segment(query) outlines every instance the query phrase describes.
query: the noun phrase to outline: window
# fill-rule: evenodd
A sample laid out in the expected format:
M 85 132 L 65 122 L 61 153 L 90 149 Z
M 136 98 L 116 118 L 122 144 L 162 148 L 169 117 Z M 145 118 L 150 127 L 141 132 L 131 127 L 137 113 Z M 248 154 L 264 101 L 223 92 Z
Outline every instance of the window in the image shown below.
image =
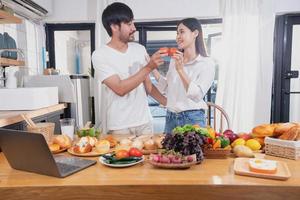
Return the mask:
M 169 21 L 167 22 L 149 22 L 135 23 L 137 30 L 135 37 L 136 41 L 146 47 L 146 49 L 150 56 L 161 47 L 176 47 L 176 29 L 177 21 Z M 214 83 L 204 100 L 208 101 L 215 102 L 216 91 L 217 87 L 218 71 L 218 59 L 220 55 L 219 48 L 221 40 L 221 28 L 222 19 L 208 19 L 206 20 L 200 20 L 202 26 L 204 37 L 206 43 L 207 51 L 215 60 L 217 65 L 216 68 L 216 74 Z M 154 119 L 154 132 L 163 132 L 165 120 L 166 110 L 160 106 L 153 98 L 149 97 L 149 104 L 152 115 Z M 170 59 L 169 56 L 166 60 L 165 64 L 159 67 L 158 70 L 162 75 L 166 75 L 168 68 Z M 155 85 L 155 79 L 151 78 L 151 79 Z

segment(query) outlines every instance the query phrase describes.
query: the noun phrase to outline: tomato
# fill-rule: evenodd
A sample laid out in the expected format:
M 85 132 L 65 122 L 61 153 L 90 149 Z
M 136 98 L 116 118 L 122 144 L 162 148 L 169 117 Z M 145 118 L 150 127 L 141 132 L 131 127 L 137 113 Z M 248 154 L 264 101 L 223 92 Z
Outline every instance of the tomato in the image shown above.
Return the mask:
M 121 151 L 117 151 L 115 155 L 117 159 L 120 159 L 129 157 L 129 152 L 125 150 L 119 150 Z
M 162 47 L 159 49 L 161 52 L 162 53 L 168 53 L 169 52 L 169 48 L 167 47 Z
M 129 155 L 135 157 L 142 157 L 143 155 L 141 151 L 139 149 L 135 148 L 131 148 L 129 151 Z
M 172 56 L 176 53 L 177 49 L 178 48 L 169 48 L 168 55 L 171 56 Z

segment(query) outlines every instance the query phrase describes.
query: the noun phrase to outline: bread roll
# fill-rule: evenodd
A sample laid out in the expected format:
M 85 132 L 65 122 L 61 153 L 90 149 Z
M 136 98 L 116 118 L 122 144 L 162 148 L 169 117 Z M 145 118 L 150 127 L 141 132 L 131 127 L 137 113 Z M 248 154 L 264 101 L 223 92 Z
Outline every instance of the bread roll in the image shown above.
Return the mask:
M 93 147 L 88 143 L 84 144 L 86 145 L 76 145 L 73 147 L 73 151 L 76 153 L 81 153 L 79 154 L 83 153 L 86 153 L 91 152 Z
M 274 136 L 277 137 L 288 131 L 288 130 L 294 126 L 296 126 L 296 124 L 294 123 L 282 123 L 274 129 Z
M 108 135 L 108 136 L 104 138 L 104 139 L 109 141 L 110 143 L 110 147 L 112 148 L 116 146 L 118 142 L 117 141 L 112 135 Z
M 49 145 L 48 145 L 51 152 L 54 152 L 60 150 L 60 146 L 57 144 L 51 144 Z
M 157 149 L 157 147 L 154 141 L 155 140 L 150 139 L 144 142 L 144 149 L 147 150 L 153 150 Z
M 110 142 L 107 140 L 99 140 L 96 144 L 95 143 L 96 151 L 100 153 L 101 154 L 105 154 L 109 152 L 110 150 Z
M 61 147 L 60 148 L 64 149 L 62 148 L 70 148 L 72 144 L 71 145 L 71 140 L 68 136 L 64 135 L 57 135 L 53 140 L 53 144 L 57 144 Z
M 279 125 L 277 124 L 265 124 L 257 126 L 256 127 L 252 129 L 252 135 L 255 137 L 260 137 L 273 136 L 274 132 L 274 129 Z
M 98 141 L 96 137 L 84 136 L 86 137 L 81 137 L 78 143 L 89 143 L 93 148 L 97 142 Z

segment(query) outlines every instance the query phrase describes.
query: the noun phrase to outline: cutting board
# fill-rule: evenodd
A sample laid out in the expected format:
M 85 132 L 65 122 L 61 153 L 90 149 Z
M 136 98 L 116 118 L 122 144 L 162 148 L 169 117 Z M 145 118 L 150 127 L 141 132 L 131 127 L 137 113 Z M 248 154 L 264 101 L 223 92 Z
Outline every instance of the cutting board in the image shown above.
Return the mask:
M 236 158 L 234 162 L 234 170 L 235 174 L 239 175 L 250 176 L 254 177 L 271 179 L 282 180 L 286 180 L 291 177 L 291 174 L 288 167 L 286 163 L 281 161 L 277 161 L 277 172 L 274 174 L 267 174 L 261 173 L 251 172 L 249 168 L 249 163 L 248 165 L 249 158 Z

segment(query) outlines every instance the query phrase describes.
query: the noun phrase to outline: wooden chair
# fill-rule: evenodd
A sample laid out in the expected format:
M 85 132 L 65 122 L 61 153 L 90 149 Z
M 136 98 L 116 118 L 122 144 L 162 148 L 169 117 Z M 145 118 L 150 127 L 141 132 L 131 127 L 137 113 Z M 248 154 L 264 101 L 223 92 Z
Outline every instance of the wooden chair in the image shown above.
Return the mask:
M 208 107 L 207 120 L 207 125 L 208 125 L 218 132 L 221 133 L 225 130 L 224 127 L 223 121 L 225 120 L 227 127 L 227 129 L 231 129 L 230 123 L 230 119 L 229 119 L 228 115 L 224 109 L 217 105 L 211 102 L 207 102 Z M 212 120 L 211 113 L 213 113 L 213 127 L 212 124 Z M 219 124 L 217 124 L 217 121 L 219 121 Z

